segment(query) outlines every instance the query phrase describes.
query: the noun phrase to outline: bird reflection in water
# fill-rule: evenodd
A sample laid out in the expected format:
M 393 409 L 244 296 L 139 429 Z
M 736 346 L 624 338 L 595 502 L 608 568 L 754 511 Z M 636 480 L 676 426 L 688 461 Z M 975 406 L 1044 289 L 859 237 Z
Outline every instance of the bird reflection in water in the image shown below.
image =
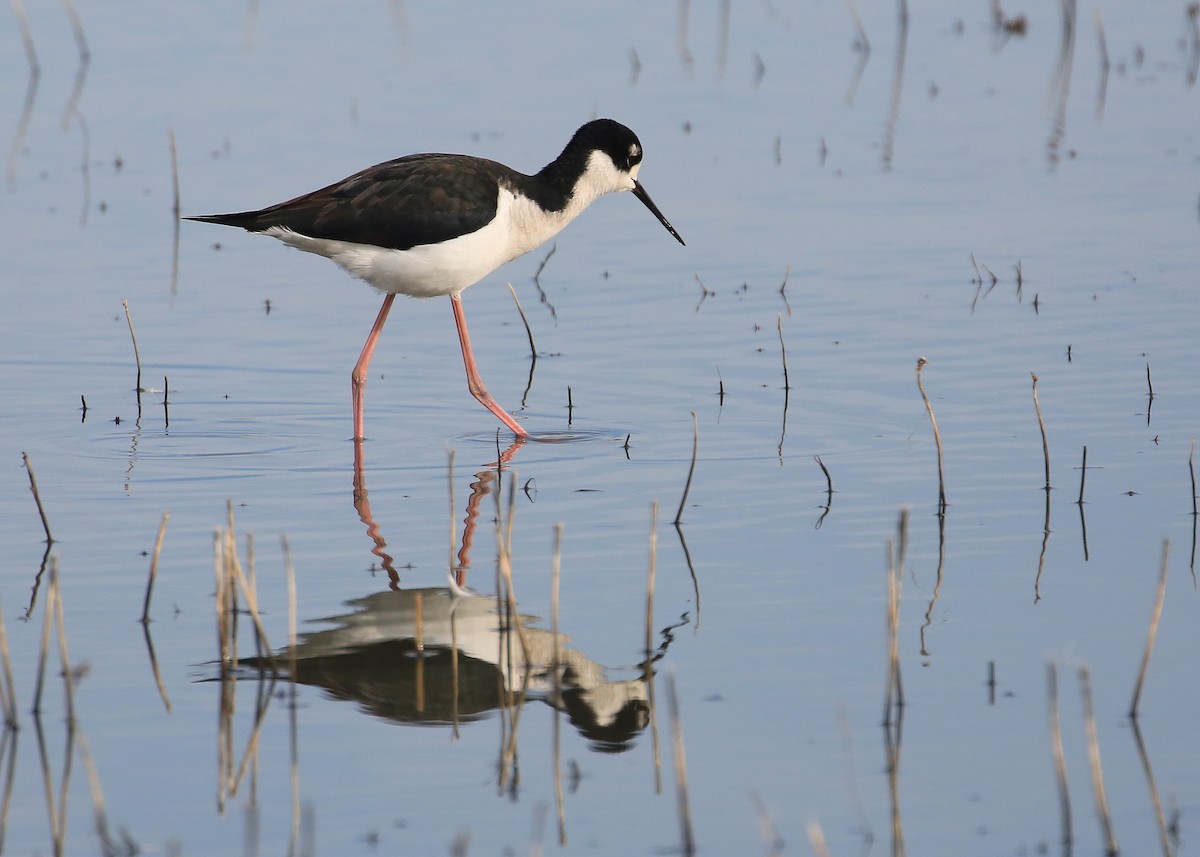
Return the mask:
M 333 698 L 355 701 L 368 714 L 402 723 L 455 726 L 520 706 L 524 699 L 539 699 L 565 714 L 596 751 L 621 753 L 647 725 L 651 716 L 646 683 L 653 678 L 653 664 L 663 657 L 671 638 L 669 629 L 633 679 L 611 680 L 605 667 L 567 644 L 567 635 L 531 625 L 537 618 L 519 615 L 515 604 L 501 597 L 478 595 L 464 588 L 481 501 L 496 492 L 507 464 L 523 443 L 519 439 L 491 469 L 474 474 L 461 542 L 447 587 L 403 589 L 385 541 L 370 509 L 359 442 L 355 444 L 354 504 L 374 544 L 373 551 L 389 575 L 389 589 L 346 602 L 347 612 L 320 620 L 329 627 L 298 636 L 294 651 L 284 651 L 276 661 L 285 668 L 293 662 L 296 682 L 322 688 Z

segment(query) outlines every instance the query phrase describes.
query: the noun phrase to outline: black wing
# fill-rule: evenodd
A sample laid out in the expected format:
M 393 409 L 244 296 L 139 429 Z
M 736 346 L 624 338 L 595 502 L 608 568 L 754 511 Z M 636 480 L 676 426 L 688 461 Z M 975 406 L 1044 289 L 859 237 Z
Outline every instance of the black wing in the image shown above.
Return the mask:
M 495 217 L 499 182 L 511 183 L 520 176 L 497 162 L 462 155 L 416 154 L 378 164 L 324 188 L 257 211 L 184 218 L 238 227 L 257 233 L 278 226 L 310 237 L 375 245 L 404 251 L 418 245 L 437 243 L 480 229 Z

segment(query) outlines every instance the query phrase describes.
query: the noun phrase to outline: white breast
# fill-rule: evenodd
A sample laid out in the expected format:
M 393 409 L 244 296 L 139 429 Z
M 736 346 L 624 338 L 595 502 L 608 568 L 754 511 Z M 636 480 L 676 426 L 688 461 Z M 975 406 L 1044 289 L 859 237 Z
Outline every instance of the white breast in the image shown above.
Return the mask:
M 438 244 L 419 245 L 407 250 L 384 249 L 378 246 L 310 237 L 275 226 L 263 232 L 297 249 L 330 258 L 352 275 L 367 282 L 381 291 L 423 298 L 460 293 L 503 264 L 537 247 L 555 235 L 582 211 L 597 195 L 589 193 L 577 194 L 563 211 L 547 213 L 529 200 L 500 187 L 496 217 L 479 230 Z

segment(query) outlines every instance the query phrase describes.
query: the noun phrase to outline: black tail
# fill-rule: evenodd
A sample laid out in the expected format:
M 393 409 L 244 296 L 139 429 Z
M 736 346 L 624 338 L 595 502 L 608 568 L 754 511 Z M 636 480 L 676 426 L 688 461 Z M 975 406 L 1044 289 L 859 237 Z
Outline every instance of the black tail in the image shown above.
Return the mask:
M 187 216 L 182 219 L 242 228 L 252 232 L 261 231 L 269 228 L 274 223 L 263 217 L 264 211 L 249 211 L 245 212 L 211 215 Z

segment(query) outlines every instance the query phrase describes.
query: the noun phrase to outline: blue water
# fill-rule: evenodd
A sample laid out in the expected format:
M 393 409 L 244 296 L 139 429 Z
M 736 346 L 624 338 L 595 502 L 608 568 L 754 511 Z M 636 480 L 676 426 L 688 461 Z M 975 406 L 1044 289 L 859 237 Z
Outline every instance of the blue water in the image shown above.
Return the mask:
M 74 709 L 102 787 L 109 831 L 164 853 L 444 853 L 469 839 L 468 852 L 659 853 L 679 847 L 665 676 L 678 687 L 696 843 L 704 854 L 767 852 L 754 793 L 793 854 L 818 822 L 832 852 L 996 853 L 1064 852 L 1048 727 L 1045 663 L 1057 662 L 1076 854 L 1104 848 L 1091 794 L 1077 667 L 1090 667 L 1109 808 L 1124 853 L 1163 850 L 1142 759 L 1126 716 L 1154 599 L 1163 539 L 1171 540 L 1166 604 L 1141 703 L 1141 730 L 1165 818 L 1186 854 L 1200 783 L 1196 745 L 1194 521 L 1188 460 L 1200 420 L 1195 341 L 1198 204 L 1194 26 L 1181 5 L 1078 6 L 1074 43 L 1064 52 L 1060 8 L 1029 9 L 1025 36 L 998 35 L 984 6 L 912 5 L 899 73 L 895 6 L 856 4 L 871 47 L 865 63 L 846 4 L 414 6 L 399 3 L 349 7 L 79 8 L 91 59 L 84 68 L 62 6 L 27 9 L 41 71 L 32 88 L 17 26 L 0 43 L 7 185 L 0 210 L 1 384 L 0 587 L 20 715 L 3 836 L 5 853 L 49 853 L 67 752 L 65 854 L 99 849 L 83 754 L 67 741 L 62 684 L 53 661 L 41 717 L 54 806 L 49 808 L 31 705 L 48 584 L 23 622 L 46 546 L 20 453 L 29 454 L 55 540 L 71 663 L 84 666 Z M 633 126 L 647 150 L 641 180 L 689 245 L 680 248 L 634 199 L 606 197 L 556 239 L 465 293 L 476 353 L 491 393 L 543 441 L 521 445 L 495 485 L 496 423 L 467 393 L 447 302 L 398 301 L 371 367 L 361 476 L 370 510 L 356 504 L 348 377 L 381 299 L 324 261 L 227 229 L 174 221 L 169 133 L 174 133 L 183 214 L 265 206 L 408 151 L 469 151 L 532 172 L 554 157 L 577 125 L 601 114 Z M 289 686 L 274 684 L 256 734 L 257 673 L 238 670 L 230 746 L 256 760 L 234 794 L 222 792 L 213 541 L 232 499 L 240 552 L 253 533 L 260 607 L 271 645 L 286 645 L 288 608 L 281 534 L 291 547 L 302 640 L 361 627 L 321 674 L 300 673 L 295 714 L 299 809 L 292 802 Z M 480 642 L 462 646 L 457 698 L 446 676 L 450 553 L 460 551 L 473 488 L 478 501 L 464 583 L 485 597 L 497 591 L 497 516 L 508 521 L 511 483 L 514 595 L 536 641 L 550 640 L 554 526 L 563 524 L 560 625 L 572 657 L 571 694 L 554 685 L 535 652 L 525 703 L 500 716 L 497 700 L 524 676 L 485 601 L 464 595 L 453 616 L 480 618 Z M 903 839 L 895 837 L 881 719 L 886 668 L 886 548 L 902 507 L 911 510 L 898 639 L 906 703 L 896 791 Z M 149 627 L 170 710 L 156 687 L 139 618 L 154 534 L 170 509 Z M 642 665 L 652 503 L 657 503 L 653 729 Z M 918 358 L 943 445 L 947 512 L 939 520 L 936 448 L 914 370 Z M 1030 389 L 1034 372 L 1052 460 L 1048 538 L 1042 444 Z M 556 715 L 564 776 L 565 845 L 559 843 L 553 769 Z M 143 370 L 140 414 L 123 298 L 130 302 Z M 516 287 L 540 353 L 531 375 L 528 342 L 504 281 Z M 679 529 L 672 526 L 691 462 L 694 411 L 699 435 L 695 473 Z M 517 787 L 501 753 L 517 710 Z M 421 611 L 423 657 L 403 622 Z M 1089 450 L 1082 519 L 1078 500 L 1083 446 Z M 1097 11 L 1110 63 L 1103 76 Z

